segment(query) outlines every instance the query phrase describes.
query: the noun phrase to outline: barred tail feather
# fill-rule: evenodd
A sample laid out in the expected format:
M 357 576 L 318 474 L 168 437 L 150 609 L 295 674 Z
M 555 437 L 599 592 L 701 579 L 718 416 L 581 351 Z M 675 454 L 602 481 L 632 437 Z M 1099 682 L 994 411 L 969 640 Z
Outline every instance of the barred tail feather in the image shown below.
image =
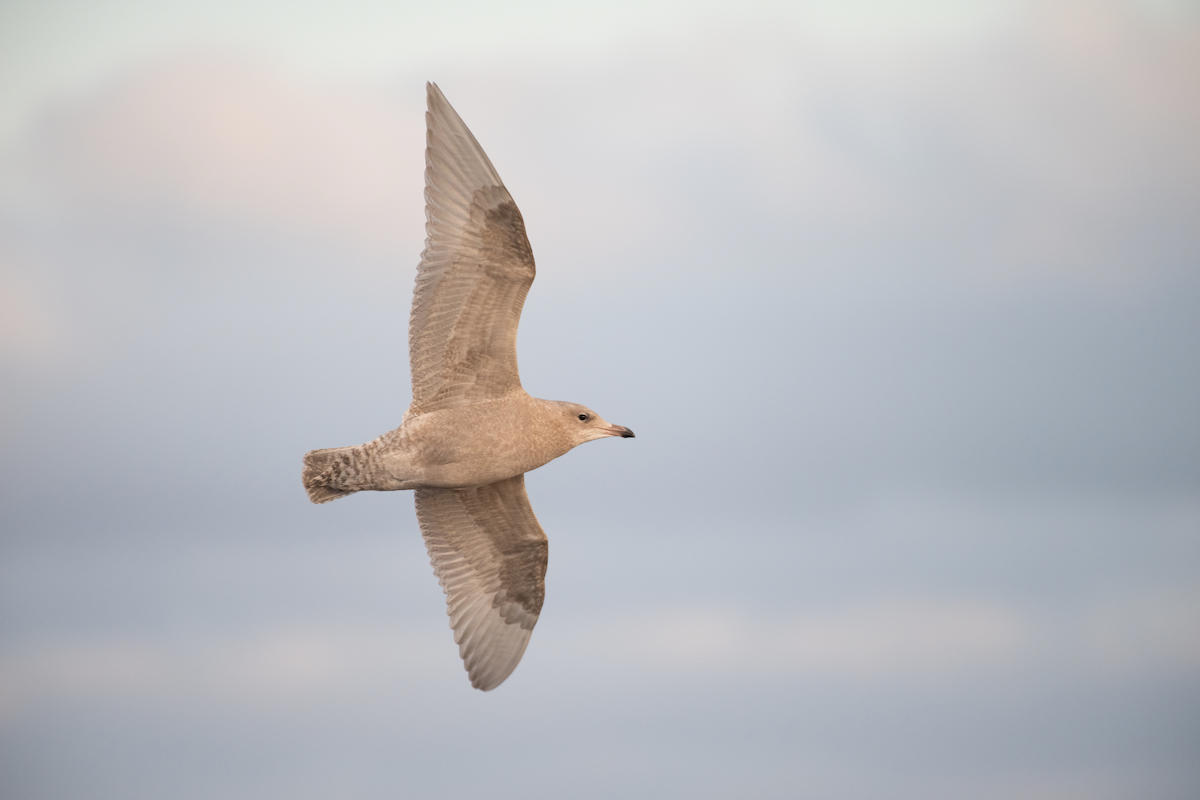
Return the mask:
M 304 486 L 311 502 L 316 504 L 325 503 L 358 491 L 343 484 L 345 473 L 344 467 L 349 463 L 351 451 L 359 450 L 360 446 L 345 447 L 324 449 L 311 451 L 305 454 L 302 476 Z

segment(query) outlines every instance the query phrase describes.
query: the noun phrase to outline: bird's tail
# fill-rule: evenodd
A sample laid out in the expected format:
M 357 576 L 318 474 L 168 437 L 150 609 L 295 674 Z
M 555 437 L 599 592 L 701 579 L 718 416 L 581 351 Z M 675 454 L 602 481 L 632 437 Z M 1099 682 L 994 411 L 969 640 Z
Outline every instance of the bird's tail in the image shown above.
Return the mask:
M 359 490 L 345 485 L 346 469 L 362 446 L 351 446 L 310 451 L 303 458 L 302 480 L 309 498 L 314 503 L 321 504 L 353 493 Z

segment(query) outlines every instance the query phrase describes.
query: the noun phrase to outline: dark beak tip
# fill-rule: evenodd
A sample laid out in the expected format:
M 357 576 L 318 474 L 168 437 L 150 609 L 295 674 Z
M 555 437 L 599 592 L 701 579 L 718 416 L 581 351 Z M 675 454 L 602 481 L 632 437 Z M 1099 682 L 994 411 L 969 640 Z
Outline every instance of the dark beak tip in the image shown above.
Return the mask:
M 634 432 L 626 427 L 621 435 L 622 438 L 636 438 Z

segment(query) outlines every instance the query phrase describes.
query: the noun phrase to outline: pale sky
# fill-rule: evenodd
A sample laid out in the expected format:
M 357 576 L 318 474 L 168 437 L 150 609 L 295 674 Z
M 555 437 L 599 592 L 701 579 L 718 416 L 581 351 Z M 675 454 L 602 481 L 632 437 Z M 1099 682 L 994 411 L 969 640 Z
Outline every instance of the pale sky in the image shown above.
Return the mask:
M 1200 21 L 1185 3 L 1109 3 L 509 4 L 48 2 L 0 5 L 0 545 L 0 797 L 59 799 L 710 797 L 1192 799 L 1200 786 L 1200 416 Z M 365 441 L 397 425 L 409 399 L 405 340 L 412 279 L 422 245 L 423 85 L 436 79 L 489 154 L 522 210 L 539 267 L 518 340 L 524 386 L 534 395 L 582 402 L 639 433 L 636 440 L 590 444 L 528 476 L 532 504 L 551 541 L 546 606 L 523 662 L 502 688 L 483 696 L 466 682 L 406 493 L 365 494 L 314 508 L 299 485 L 302 452 Z
M 698 33 L 762 21 L 773 26 L 804 26 L 807 36 L 848 47 L 872 47 L 934 41 L 968 42 L 1012 23 L 1027 5 L 1009 0 L 916 0 L 909 2 L 858 0 L 835 2 L 613 2 L 609 3 L 513 2 L 319 2 L 216 1 L 203 3 L 148 0 L 113 2 L 13 0 L 0 7 L 0 137 L 8 142 L 46 102 L 91 88 L 115 72 L 162 54 L 186 48 L 221 48 L 261 56 L 315 76 L 382 82 L 425 64 L 468 63 L 483 69 L 498 60 L 602 61 L 623 48 L 649 42 L 668 50 L 680 47 Z M 1148 0 L 1141 5 L 1169 19 L 1175 2 Z

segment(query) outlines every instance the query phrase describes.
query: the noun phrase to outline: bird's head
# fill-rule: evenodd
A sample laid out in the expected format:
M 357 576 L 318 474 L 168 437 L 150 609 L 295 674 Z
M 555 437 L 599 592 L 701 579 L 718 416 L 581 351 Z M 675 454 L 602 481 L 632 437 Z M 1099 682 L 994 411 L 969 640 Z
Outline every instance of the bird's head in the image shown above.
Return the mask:
M 574 442 L 573 446 L 597 439 L 608 437 L 635 438 L 633 431 L 625 427 L 611 424 L 589 408 L 578 404 L 563 402 L 558 404 L 561 409 L 564 423 Z

